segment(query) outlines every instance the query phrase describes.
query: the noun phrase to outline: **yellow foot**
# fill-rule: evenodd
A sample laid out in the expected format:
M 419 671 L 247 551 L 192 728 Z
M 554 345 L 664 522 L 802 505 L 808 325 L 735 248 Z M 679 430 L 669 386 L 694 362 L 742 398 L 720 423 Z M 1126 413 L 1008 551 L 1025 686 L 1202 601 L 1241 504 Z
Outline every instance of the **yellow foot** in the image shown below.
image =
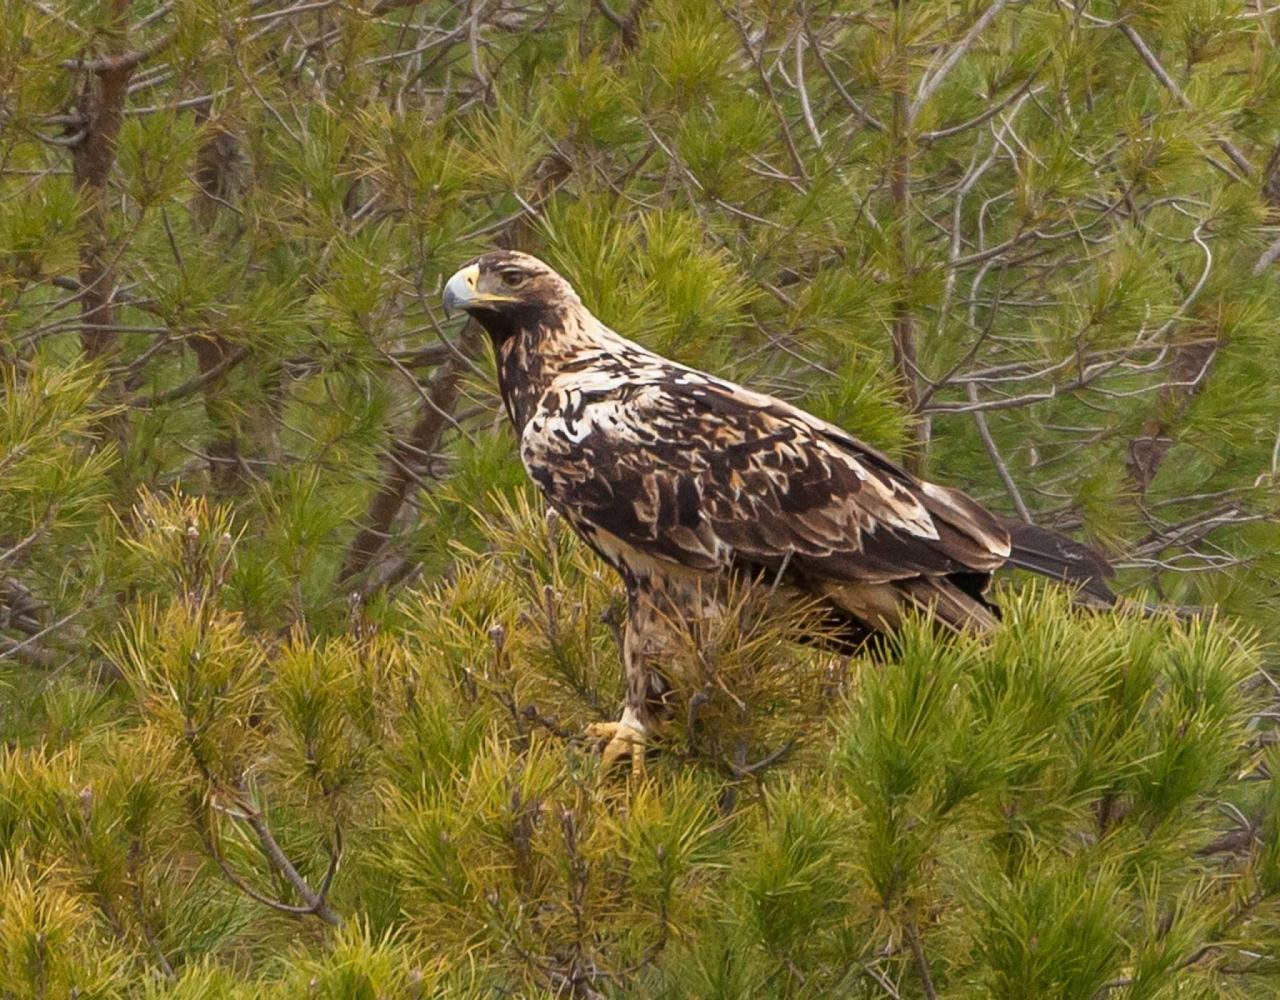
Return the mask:
M 585 733 L 588 738 L 598 742 L 602 749 L 601 763 L 603 772 L 608 772 L 624 756 L 630 756 L 631 774 L 637 778 L 643 778 L 645 774 L 644 754 L 646 737 L 642 730 L 623 722 L 602 722 L 589 725 Z

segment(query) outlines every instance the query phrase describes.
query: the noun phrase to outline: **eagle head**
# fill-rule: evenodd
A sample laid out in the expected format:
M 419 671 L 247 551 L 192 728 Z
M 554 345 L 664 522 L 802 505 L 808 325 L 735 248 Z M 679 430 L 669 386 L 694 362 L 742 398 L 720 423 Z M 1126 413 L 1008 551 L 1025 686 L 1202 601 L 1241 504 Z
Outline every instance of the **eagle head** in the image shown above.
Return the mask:
M 513 251 L 493 251 L 476 258 L 457 271 L 444 286 L 443 301 L 446 312 L 464 311 L 476 319 L 499 342 L 514 333 L 552 318 L 570 306 L 582 304 L 570 284 L 548 265 L 533 256 Z

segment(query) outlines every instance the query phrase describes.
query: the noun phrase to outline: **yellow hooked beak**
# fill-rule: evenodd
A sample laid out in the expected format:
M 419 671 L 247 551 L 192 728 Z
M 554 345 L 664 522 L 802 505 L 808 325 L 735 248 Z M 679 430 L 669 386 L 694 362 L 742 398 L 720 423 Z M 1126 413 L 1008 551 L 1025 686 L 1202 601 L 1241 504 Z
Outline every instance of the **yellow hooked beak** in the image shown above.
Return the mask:
M 491 304 L 507 303 L 517 301 L 514 297 L 493 294 L 479 291 L 478 287 L 480 272 L 478 265 L 472 264 L 456 272 L 446 283 L 443 294 L 443 305 L 447 315 L 459 310 L 463 311 Z

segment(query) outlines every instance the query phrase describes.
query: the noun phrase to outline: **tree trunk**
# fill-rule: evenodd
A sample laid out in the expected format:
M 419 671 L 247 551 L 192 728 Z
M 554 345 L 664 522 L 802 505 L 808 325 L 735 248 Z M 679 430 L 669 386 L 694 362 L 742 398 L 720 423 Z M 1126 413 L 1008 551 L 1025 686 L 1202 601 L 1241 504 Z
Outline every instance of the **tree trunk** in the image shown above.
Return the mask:
M 902 36 L 905 0 L 898 0 L 894 17 L 894 42 L 897 52 L 891 130 L 890 198 L 894 208 L 893 239 L 897 289 L 892 318 L 892 338 L 895 367 L 899 377 L 901 402 L 907 414 L 916 421 L 913 426 L 913 446 L 903 458 L 906 469 L 917 474 L 921 473 L 925 464 L 931 428 L 928 416 L 920 413 L 920 389 L 915 321 L 912 309 L 912 287 L 914 279 L 911 238 L 911 222 L 912 116 L 909 90 L 910 70 L 909 54 Z
M 109 175 L 115 161 L 116 144 L 122 121 L 127 86 L 137 62 L 126 57 L 128 0 L 107 0 L 110 6 L 110 28 L 105 34 L 107 54 L 87 70 L 78 106 L 84 137 L 73 148 L 73 181 L 84 202 L 79 256 L 80 260 L 82 343 L 86 355 L 93 360 L 115 352 L 120 335 L 115 331 L 113 253 L 108 240 L 106 191 Z
M 120 347 L 120 334 L 116 328 L 115 296 L 117 248 L 111 245 L 108 222 L 107 193 L 109 177 L 114 164 L 128 82 L 141 57 L 126 54 L 129 0 L 107 0 L 110 24 L 104 35 L 106 54 L 79 69 L 84 74 L 77 106 L 83 135 L 72 148 L 72 177 L 83 206 L 80 224 L 79 266 L 82 351 L 89 360 L 109 363 Z M 103 398 L 109 411 L 96 423 L 95 432 L 100 442 L 114 442 L 123 456 L 127 438 L 127 419 L 123 409 L 114 409 L 121 401 L 123 388 L 116 381 L 106 387 Z

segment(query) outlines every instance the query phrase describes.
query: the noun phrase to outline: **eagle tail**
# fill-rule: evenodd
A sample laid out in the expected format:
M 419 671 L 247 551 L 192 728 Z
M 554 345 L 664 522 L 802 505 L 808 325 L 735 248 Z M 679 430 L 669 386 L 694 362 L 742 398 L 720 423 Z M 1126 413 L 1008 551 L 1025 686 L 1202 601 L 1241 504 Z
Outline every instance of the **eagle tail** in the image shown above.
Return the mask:
M 1002 525 L 1009 533 L 1011 550 L 1006 564 L 1045 576 L 1076 587 L 1083 600 L 1106 607 L 1115 606 L 1118 598 L 1105 581 L 1115 576 L 1115 569 L 1105 557 L 1092 548 L 1051 530 L 1010 518 L 1000 517 Z
M 1153 604 L 1117 595 L 1105 582 L 1115 576 L 1116 571 L 1109 561 L 1095 549 L 1050 530 L 1001 516 L 1001 522 L 1011 536 L 1011 550 L 1007 564 L 1055 579 L 1075 587 L 1081 603 L 1098 608 L 1112 608 L 1134 612 L 1148 617 L 1171 614 L 1185 622 L 1204 614 L 1204 609 L 1196 606 L 1167 604 Z

